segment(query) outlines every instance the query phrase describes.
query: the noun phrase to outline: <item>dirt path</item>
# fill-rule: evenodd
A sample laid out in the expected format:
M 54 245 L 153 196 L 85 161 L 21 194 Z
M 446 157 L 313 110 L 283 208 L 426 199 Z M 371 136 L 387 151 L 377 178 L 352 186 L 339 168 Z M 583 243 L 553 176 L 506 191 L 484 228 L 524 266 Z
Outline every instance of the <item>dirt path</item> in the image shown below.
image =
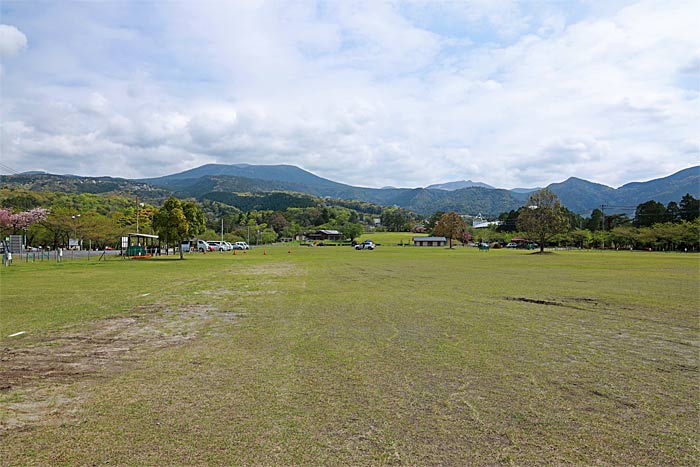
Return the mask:
M 234 320 L 237 314 L 218 312 L 210 306 L 200 305 L 181 306 L 177 310 L 168 307 L 148 305 L 136 308 L 124 316 L 102 319 L 48 333 L 33 345 L 7 347 L 0 350 L 0 433 L 35 425 L 59 423 L 70 417 L 79 407 L 81 402 L 88 394 L 87 383 L 94 380 L 113 377 L 137 362 L 146 354 L 161 349 L 184 344 L 200 335 L 216 319 Z

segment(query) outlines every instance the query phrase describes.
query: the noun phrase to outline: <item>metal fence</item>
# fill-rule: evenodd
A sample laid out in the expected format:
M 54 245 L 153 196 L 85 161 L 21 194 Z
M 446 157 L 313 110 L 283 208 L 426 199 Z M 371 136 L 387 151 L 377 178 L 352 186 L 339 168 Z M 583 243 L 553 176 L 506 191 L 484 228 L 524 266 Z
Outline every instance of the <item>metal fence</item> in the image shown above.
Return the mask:
M 41 250 L 29 251 L 25 250 L 17 253 L 12 253 L 12 264 L 48 261 L 60 262 L 77 260 L 98 261 L 106 260 L 109 257 L 119 257 L 121 252 L 118 250 Z M 3 251 L 2 256 L 2 264 L 8 266 L 9 257 L 7 253 Z

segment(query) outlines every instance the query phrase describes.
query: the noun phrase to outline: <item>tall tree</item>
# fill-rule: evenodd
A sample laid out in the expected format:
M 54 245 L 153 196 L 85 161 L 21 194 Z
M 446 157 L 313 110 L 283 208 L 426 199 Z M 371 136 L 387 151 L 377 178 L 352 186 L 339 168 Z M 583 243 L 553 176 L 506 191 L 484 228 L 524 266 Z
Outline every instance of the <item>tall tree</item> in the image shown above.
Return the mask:
M 635 212 L 634 225 L 638 227 L 645 227 L 664 222 L 667 216 L 666 208 L 662 203 L 652 200 L 638 205 Z
M 433 231 L 434 235 L 443 236 L 449 239 L 449 247 L 453 248 L 452 239 L 463 239 L 466 229 L 466 225 L 463 219 L 455 212 L 451 210 L 451 212 L 444 214 L 437 223 Z
M 553 192 L 546 188 L 533 193 L 529 198 L 527 204 L 518 217 L 518 226 L 522 231 L 526 232 L 531 239 L 538 241 L 540 248 L 540 253 L 544 252 L 544 245 L 553 236 L 566 230 L 569 225 L 558 198 Z
M 182 242 L 187 239 L 190 232 L 190 226 L 183 210 L 182 203 L 176 198 L 171 196 L 157 212 L 154 216 L 153 221 L 153 226 L 158 235 L 162 239 L 169 245 L 178 242 L 180 254 L 180 259 L 183 259 Z
M 206 229 L 206 217 L 203 211 L 199 209 L 198 205 L 192 201 L 187 201 L 182 203 L 182 209 L 189 226 L 188 235 L 193 237 L 202 234 Z
M 387 208 L 383 210 L 380 217 L 382 225 L 388 229 L 386 230 L 397 232 L 410 230 L 409 224 L 411 219 L 408 211 L 400 208 L 393 207 L 391 208 Z
M 700 200 L 696 199 L 688 193 L 682 197 L 681 201 L 679 205 L 681 219 L 688 221 L 692 221 L 700 217 Z
M 604 216 L 603 211 L 599 209 L 594 209 L 591 214 L 590 218 L 587 222 L 587 228 L 592 232 L 599 230 L 604 228 L 603 222 Z
M 676 223 L 680 222 L 681 218 L 680 208 L 675 201 L 672 201 L 667 204 L 666 209 L 666 221 L 669 222 Z

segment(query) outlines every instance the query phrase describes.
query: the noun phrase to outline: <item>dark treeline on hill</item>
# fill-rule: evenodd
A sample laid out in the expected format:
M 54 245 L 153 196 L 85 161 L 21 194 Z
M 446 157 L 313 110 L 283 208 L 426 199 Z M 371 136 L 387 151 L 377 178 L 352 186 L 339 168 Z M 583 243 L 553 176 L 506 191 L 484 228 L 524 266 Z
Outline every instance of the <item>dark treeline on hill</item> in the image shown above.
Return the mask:
M 276 211 L 285 210 L 289 208 L 302 208 L 311 207 L 317 205 L 318 201 L 313 199 L 312 197 L 283 192 L 276 192 L 264 194 L 244 194 L 220 192 L 211 192 L 204 195 L 203 199 L 217 202 L 232 206 L 242 211 L 263 210 L 271 210 Z
M 151 202 L 162 202 L 171 194 L 170 190 L 147 183 L 118 178 L 106 177 L 86 177 L 46 174 L 19 174 L 10 176 L 4 175 L 0 176 L 0 188 L 15 189 L 21 189 L 30 191 L 75 194 L 97 194 L 136 197 Z

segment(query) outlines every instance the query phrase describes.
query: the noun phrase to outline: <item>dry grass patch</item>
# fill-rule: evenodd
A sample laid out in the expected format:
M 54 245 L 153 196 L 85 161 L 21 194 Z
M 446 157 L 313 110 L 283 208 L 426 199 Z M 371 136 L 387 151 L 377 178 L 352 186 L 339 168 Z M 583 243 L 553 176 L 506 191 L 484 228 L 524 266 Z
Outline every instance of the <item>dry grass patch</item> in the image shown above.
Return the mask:
M 148 305 L 137 307 L 126 315 L 88 322 L 47 333 L 31 346 L 6 347 L 1 351 L 0 385 L 0 431 L 24 428 L 28 426 L 60 422 L 72 414 L 89 389 L 90 381 L 112 377 L 143 357 L 157 350 L 184 344 L 200 335 L 213 320 L 230 320 L 236 317 L 236 313 L 222 313 L 207 305 L 180 306 L 176 309 L 167 306 Z

